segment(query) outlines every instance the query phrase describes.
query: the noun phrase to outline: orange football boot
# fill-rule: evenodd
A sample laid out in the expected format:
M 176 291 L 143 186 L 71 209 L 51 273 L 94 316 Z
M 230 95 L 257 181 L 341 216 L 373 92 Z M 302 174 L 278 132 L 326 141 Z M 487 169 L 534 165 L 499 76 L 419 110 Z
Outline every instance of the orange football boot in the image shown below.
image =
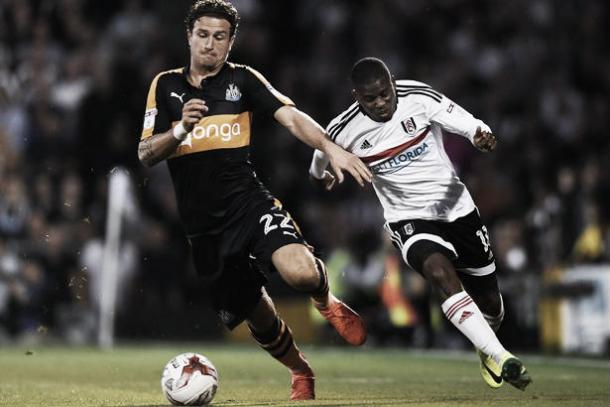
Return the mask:
M 356 346 L 360 346 L 366 341 L 367 335 L 367 330 L 364 322 L 359 315 L 348 306 L 333 295 L 329 293 L 329 305 L 325 308 L 319 308 L 317 305 L 316 308 L 321 314 L 349 344 Z
M 315 378 L 312 370 L 310 372 L 298 374 L 292 374 L 291 389 L 291 394 L 290 399 L 294 401 L 303 400 L 311 400 L 315 399 L 315 390 L 314 392 Z

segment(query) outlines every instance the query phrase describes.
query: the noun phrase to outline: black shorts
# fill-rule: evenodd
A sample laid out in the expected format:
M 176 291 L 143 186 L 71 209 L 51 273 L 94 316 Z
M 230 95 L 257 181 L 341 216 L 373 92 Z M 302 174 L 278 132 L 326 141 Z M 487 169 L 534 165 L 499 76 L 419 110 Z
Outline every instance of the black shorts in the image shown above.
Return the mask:
M 452 222 L 420 220 L 406 220 L 385 225 L 391 234 L 392 242 L 401 252 L 403 258 L 408 265 L 421 273 L 423 263 L 427 257 L 433 253 L 439 252 L 444 254 L 452 261 L 458 272 L 476 276 L 482 276 L 493 273 L 495 269 L 495 262 L 487 229 L 482 223 L 476 208 L 471 213 Z
M 262 293 L 261 288 L 266 282 L 265 272 L 274 269 L 271 260 L 273 252 L 283 246 L 293 243 L 306 244 L 298 227 L 288 212 L 283 209 L 279 201 L 254 205 L 242 219 L 233 222 L 221 234 L 205 235 L 190 238 L 194 264 L 198 274 L 206 283 L 206 287 L 213 306 L 223 322 L 229 329 L 233 329 L 248 317 L 261 298 Z

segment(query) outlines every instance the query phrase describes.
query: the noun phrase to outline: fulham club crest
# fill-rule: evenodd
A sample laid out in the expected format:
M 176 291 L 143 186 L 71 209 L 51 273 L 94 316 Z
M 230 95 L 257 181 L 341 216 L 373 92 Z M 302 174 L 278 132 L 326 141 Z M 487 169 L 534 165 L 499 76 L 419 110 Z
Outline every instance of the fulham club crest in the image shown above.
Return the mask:
M 410 222 L 404 226 L 404 232 L 409 236 L 413 234 L 414 232 L 414 228 L 412 223 Z
M 416 131 L 417 127 L 413 118 L 414 117 L 410 117 L 410 118 L 405 120 L 401 122 L 402 126 L 406 133 L 410 135 L 414 135 Z

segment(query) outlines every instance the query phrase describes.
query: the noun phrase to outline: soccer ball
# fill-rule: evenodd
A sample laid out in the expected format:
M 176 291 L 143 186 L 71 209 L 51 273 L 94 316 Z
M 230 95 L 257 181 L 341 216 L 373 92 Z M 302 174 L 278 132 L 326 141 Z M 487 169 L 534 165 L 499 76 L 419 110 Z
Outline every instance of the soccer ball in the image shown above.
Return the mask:
M 162 390 L 167 399 L 174 405 L 185 406 L 199 406 L 206 405 L 211 402 L 218 388 L 218 374 L 216 369 L 212 363 L 205 357 L 196 353 L 184 353 L 175 357 L 166 364 L 161 380 L 161 384 Z

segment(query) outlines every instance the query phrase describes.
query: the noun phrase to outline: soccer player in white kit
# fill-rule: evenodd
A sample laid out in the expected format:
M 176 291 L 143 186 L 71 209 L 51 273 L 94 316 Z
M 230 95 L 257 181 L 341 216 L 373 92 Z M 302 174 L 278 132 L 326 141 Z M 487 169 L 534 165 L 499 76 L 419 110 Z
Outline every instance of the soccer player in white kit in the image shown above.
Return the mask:
M 426 84 L 411 80 L 394 80 L 385 63 L 377 58 L 363 58 L 354 65 L 351 75 L 355 103 L 329 123 L 326 131 L 335 143 L 358 156 L 373 171 L 373 186 L 384 210 L 385 226 L 406 263 L 421 274 L 437 288 L 442 300 L 442 309 L 447 318 L 475 345 L 481 361 L 481 375 L 490 388 L 499 388 L 505 380 L 523 391 L 532 380 L 522 362 L 504 348 L 495 335 L 503 319 L 504 310 L 495 272 L 495 263 L 487 230 L 468 191 L 457 175 L 443 147 L 442 130 L 460 135 L 468 139 L 480 150 L 485 152 L 495 150 L 496 138 L 487 125 Z M 328 160 L 321 151 L 315 151 L 309 174 L 330 189 L 335 185 L 335 177 L 327 170 Z

